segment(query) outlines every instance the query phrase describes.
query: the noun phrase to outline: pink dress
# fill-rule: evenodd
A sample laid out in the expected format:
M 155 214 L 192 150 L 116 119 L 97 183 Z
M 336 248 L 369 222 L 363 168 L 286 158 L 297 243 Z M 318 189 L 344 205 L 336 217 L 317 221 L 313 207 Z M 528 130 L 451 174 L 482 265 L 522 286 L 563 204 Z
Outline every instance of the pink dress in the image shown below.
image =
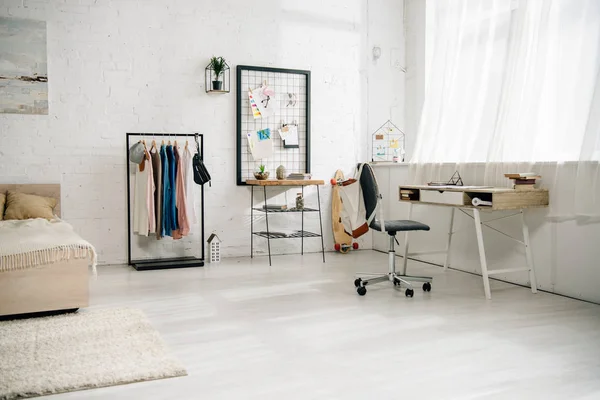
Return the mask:
M 154 233 L 156 229 L 155 207 L 154 200 L 154 193 L 155 187 L 153 178 L 152 163 L 148 158 L 144 158 L 143 162 L 143 171 L 137 165 L 135 175 L 133 218 L 134 233 L 144 236 L 148 236 L 148 233 Z
M 177 167 L 176 176 L 176 201 L 178 229 L 174 231 L 172 236 L 174 239 L 178 239 L 189 234 L 190 228 L 187 211 L 187 201 L 185 189 L 184 177 L 183 160 L 179 153 L 178 149 L 174 146 L 175 158 Z

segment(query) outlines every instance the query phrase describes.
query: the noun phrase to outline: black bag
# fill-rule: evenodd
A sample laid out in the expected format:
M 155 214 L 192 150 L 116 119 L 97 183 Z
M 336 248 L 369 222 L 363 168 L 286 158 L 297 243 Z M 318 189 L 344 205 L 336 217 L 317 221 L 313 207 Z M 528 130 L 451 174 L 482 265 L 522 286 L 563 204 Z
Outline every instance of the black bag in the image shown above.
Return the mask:
M 211 177 L 200 155 L 200 149 L 197 136 L 195 137 L 197 148 L 197 153 L 193 157 L 192 165 L 193 165 L 194 182 L 199 185 L 203 185 L 210 181 Z

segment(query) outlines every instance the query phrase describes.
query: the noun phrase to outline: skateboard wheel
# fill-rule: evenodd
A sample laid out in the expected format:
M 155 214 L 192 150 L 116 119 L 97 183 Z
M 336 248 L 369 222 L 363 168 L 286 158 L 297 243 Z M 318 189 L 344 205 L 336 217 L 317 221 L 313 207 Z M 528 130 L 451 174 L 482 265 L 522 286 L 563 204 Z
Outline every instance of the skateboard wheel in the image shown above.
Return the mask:
M 340 244 L 336 243 L 334 246 L 334 247 L 336 251 L 340 251 L 341 249 L 341 248 Z
M 356 250 L 357 248 L 358 250 L 359 246 L 357 242 L 353 242 L 355 243 L 352 243 L 352 248 Z
M 335 186 L 336 184 L 337 186 L 337 182 L 336 180 L 332 178 L 330 181 L 331 185 Z

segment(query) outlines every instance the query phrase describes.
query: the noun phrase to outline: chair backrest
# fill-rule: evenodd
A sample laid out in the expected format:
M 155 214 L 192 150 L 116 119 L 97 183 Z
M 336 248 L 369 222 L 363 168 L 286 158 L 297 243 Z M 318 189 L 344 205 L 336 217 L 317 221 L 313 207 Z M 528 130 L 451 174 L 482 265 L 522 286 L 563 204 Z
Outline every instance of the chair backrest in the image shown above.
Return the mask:
M 372 168 L 369 164 L 365 163 L 362 170 L 360 178 L 360 183 L 363 195 L 365 205 L 366 213 L 366 219 L 370 216 L 376 208 L 379 195 L 379 191 L 377 182 Z M 359 168 L 361 164 L 358 164 L 357 168 Z M 375 221 L 376 217 L 372 220 Z

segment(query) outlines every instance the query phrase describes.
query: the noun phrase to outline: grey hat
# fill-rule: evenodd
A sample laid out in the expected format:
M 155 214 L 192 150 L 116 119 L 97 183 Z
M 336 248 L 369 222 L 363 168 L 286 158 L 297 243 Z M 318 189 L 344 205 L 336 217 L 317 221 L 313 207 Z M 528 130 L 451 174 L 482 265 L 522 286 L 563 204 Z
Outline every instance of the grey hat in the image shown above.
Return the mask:
M 145 154 L 145 150 L 144 146 L 141 141 L 132 145 L 129 150 L 129 159 L 132 163 L 139 164 L 144 160 Z

